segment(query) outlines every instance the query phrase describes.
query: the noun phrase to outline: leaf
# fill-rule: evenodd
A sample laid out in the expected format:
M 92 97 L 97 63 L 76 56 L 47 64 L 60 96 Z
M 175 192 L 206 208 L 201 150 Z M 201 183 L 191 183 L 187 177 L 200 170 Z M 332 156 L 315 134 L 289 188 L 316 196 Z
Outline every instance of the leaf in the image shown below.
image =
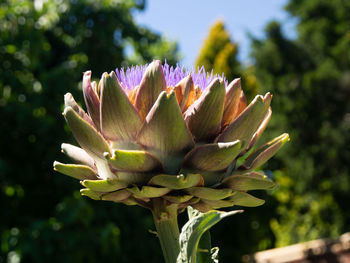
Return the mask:
M 53 165 L 54 165 L 54 170 L 61 173 L 69 176 L 79 180 L 90 179 L 97 179 L 97 176 L 94 170 L 90 167 L 85 165 L 71 164 L 65 164 L 55 161 Z
M 214 79 L 204 91 L 199 99 L 194 102 L 186 111 L 184 114 L 184 118 L 191 132 L 197 141 L 205 140 L 215 135 L 220 129 L 222 118 L 223 111 L 224 107 L 225 93 L 225 87 L 222 81 L 218 79 Z
M 140 118 L 136 110 L 129 100 L 127 96 L 124 92 L 119 82 L 115 73 L 111 72 L 110 74 L 104 73 L 102 77 L 101 96 L 101 130 L 105 137 L 111 140 L 118 141 L 135 141 L 137 133 L 141 129 L 142 123 Z
M 204 232 L 204 233 L 200 239 L 199 244 L 198 242 L 197 257 L 197 262 L 200 263 L 218 263 L 218 254 L 219 248 L 215 247 L 216 248 L 211 248 L 211 238 L 210 231 L 208 230 Z M 188 206 L 187 209 L 189 219 L 191 219 L 197 216 L 201 215 L 201 212 L 197 210 L 190 206 Z
M 197 253 L 197 262 L 200 263 L 206 263 L 213 262 L 211 256 L 211 237 L 209 229 L 207 232 L 206 230 L 200 239 L 200 240 L 198 244 Z
M 181 250 L 177 259 L 177 263 L 196 263 L 198 262 L 197 258 L 198 246 L 201 238 L 203 234 L 213 226 L 224 218 L 235 214 L 243 212 L 242 210 L 238 210 L 229 212 L 214 211 L 210 211 L 191 218 L 183 227 L 179 238 L 180 246 Z
M 192 207 L 190 205 L 187 209 L 187 213 L 190 220 L 191 219 L 195 217 L 200 215 L 200 212 Z
M 208 230 L 204 232 L 204 233 L 200 239 L 199 244 L 198 242 L 197 257 L 197 262 L 201 263 L 212 262 L 211 259 L 211 240 L 210 231 Z M 201 212 L 197 210 L 190 206 L 188 206 L 187 209 L 189 220 L 190 220 L 195 217 L 201 215 Z

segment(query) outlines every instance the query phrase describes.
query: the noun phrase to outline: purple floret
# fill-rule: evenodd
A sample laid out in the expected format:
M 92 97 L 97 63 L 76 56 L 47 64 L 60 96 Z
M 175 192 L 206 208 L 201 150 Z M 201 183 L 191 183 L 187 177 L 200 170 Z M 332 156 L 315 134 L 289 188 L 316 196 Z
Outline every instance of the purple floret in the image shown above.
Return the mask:
M 227 86 L 227 81 L 222 73 L 221 77 L 217 74 L 214 74 L 212 70 L 210 73 L 206 72 L 204 67 L 189 70 L 177 64 L 175 68 L 172 65 L 171 67 L 165 62 L 163 66 L 163 69 L 167 86 L 174 86 L 182 79 L 190 74 L 191 74 L 194 84 L 199 86 L 201 90 L 205 89 L 211 81 L 215 78 L 219 78 L 224 80 L 225 86 Z M 124 68 L 116 69 L 116 74 L 119 80 L 125 89 L 132 89 L 136 86 L 140 84 L 143 75 L 148 65 L 133 66 L 125 70 Z

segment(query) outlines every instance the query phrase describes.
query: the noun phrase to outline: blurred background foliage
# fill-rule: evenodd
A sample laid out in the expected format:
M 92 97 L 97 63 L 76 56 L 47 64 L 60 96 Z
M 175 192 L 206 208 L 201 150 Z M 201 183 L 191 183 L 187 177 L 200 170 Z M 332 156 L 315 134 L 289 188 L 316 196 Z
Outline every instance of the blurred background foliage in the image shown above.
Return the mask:
M 145 9 L 145 1 L 139 0 L 118 1 L 114 0 L 60 0 L 56 1 L 4 0 L 0 2 L 0 95 L 1 131 L 0 150 L 0 262 L 98 262 L 102 261 L 129 262 L 163 262 L 157 238 L 147 231 L 154 228 L 150 213 L 146 209 L 90 200 L 80 196 L 78 182 L 51 171 L 53 160 L 65 160 L 59 152 L 61 142 L 74 142 L 72 137 L 61 116 L 63 96 L 69 90 L 81 103 L 82 99 L 80 83 L 83 70 L 91 69 L 96 76 L 119 67 L 148 62 L 154 58 L 167 59 L 169 64 L 175 64 L 180 58 L 176 43 L 168 41 L 158 34 L 135 23 L 132 15 Z M 241 76 L 249 100 L 257 93 L 271 92 L 275 95 L 272 103 L 273 115 L 262 142 L 285 131 L 290 132 L 292 141 L 265 168 L 280 185 L 276 191 L 259 195 L 268 200 L 264 206 L 247 210 L 244 214 L 223 221 L 212 230 L 213 244 L 220 246 L 220 262 L 239 262 L 243 254 L 265 249 L 323 237 L 335 237 L 349 229 L 350 225 L 350 146 L 350 2 L 341 0 L 290 0 L 285 9 L 298 21 L 296 40 L 284 36 L 280 22 L 273 21 L 266 26 L 264 39 L 252 38 L 252 53 L 253 65 L 245 66 L 237 59 L 238 44 L 232 41 L 222 21 L 218 21 L 211 29 L 197 60 L 197 65 L 225 74 L 229 80 Z
M 196 61 L 196 67 L 203 67 L 208 71 L 212 70 L 219 75 L 224 74 L 229 82 L 236 78 L 240 77 L 244 88 L 245 93 L 249 101 L 257 95 L 258 89 L 257 81 L 254 72 L 256 68 L 252 65 L 245 67 L 241 64 L 237 57 L 239 49 L 238 43 L 232 41 L 228 31 L 225 28 L 224 22 L 222 20 L 218 20 L 211 28 Z
M 281 31 L 281 24 L 272 21 L 266 28 L 266 39 L 262 40 L 254 39 L 252 55 L 255 59 L 256 73 L 260 82 L 262 93 L 270 89 L 275 96 L 272 105 L 274 116 L 270 125 L 270 133 L 276 133 L 281 127 L 291 133 L 292 142 L 269 167 L 282 169 L 276 179 L 282 188 L 274 194 L 277 202 L 276 211 L 276 219 L 271 220 L 270 225 L 276 237 L 276 245 L 280 246 L 321 237 L 335 237 L 345 231 L 349 231 L 350 223 L 350 165 L 350 9 L 350 1 L 336 0 L 300 1 L 294 0 L 285 7 L 291 15 L 298 18 L 298 38 L 292 41 L 285 38 Z

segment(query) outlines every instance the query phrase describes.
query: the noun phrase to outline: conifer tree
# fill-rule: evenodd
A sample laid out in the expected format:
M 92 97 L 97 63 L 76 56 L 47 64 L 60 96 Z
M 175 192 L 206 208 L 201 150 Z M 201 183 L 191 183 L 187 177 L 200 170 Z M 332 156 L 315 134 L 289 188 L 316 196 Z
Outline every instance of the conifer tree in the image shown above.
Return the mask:
M 254 67 L 249 67 L 248 70 L 242 68 L 242 66 L 237 57 L 238 53 L 238 44 L 232 41 L 230 36 L 222 20 L 219 20 L 213 24 L 205 41 L 196 62 L 196 66 L 200 67 L 203 66 L 207 69 L 213 69 L 214 72 L 219 74 L 223 73 L 228 80 L 230 81 L 238 77 L 242 77 L 242 85 L 249 101 L 257 93 L 258 89 L 253 71 L 254 73 Z

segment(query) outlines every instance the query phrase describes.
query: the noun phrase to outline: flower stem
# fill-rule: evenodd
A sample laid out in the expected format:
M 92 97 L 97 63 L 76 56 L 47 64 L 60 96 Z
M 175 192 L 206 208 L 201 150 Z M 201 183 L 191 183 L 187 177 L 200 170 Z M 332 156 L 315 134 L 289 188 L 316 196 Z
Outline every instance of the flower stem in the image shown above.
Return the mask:
M 179 240 L 179 230 L 177 220 L 177 212 L 178 206 L 175 204 L 168 205 L 164 199 L 153 199 L 153 206 L 152 211 L 153 217 L 157 232 L 161 245 L 164 257 L 166 263 L 176 263 L 177 258 L 180 251 Z

